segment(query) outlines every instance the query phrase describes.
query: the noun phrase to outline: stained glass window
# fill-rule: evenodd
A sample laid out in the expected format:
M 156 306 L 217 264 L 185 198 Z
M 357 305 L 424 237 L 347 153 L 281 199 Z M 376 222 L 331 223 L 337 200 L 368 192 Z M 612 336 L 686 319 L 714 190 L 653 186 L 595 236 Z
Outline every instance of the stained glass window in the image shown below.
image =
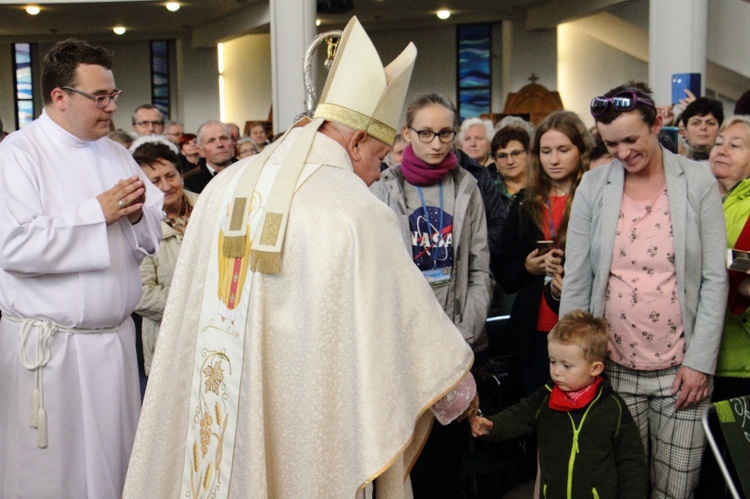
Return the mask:
M 155 40 L 151 42 L 151 64 L 152 86 L 152 103 L 159 108 L 166 118 L 170 118 L 169 58 L 168 41 L 164 40 Z
M 470 117 L 478 117 L 484 113 L 490 113 L 491 109 L 491 25 L 487 24 L 457 25 L 458 69 L 458 108 L 460 121 Z
M 16 43 L 12 45 L 14 70 L 14 77 L 13 81 L 14 85 L 16 120 L 16 126 L 18 130 L 31 123 L 34 119 L 35 114 L 33 100 L 33 86 L 31 62 L 31 44 L 27 43 Z

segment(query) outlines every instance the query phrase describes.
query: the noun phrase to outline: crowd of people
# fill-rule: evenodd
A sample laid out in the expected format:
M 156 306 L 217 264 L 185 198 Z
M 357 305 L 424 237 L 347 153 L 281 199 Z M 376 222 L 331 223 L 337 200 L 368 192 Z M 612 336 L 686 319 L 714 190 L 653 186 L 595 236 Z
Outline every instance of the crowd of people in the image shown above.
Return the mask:
M 0 405 L 0 496 L 151 497 L 233 495 L 458 498 L 466 491 L 461 472 L 470 436 L 501 441 L 536 432 L 538 439 L 537 493 L 549 497 L 721 497 L 726 493 L 700 424 L 700 412 L 712 401 L 750 394 L 750 276 L 726 269 L 727 248 L 750 251 L 750 112 L 742 103 L 726 120 L 720 101 L 690 95 L 679 108 L 658 106 L 645 83 L 628 82 L 591 99 L 592 130 L 573 111 L 553 111 L 535 126 L 521 118 L 459 120 L 455 106 L 447 96 L 426 92 L 406 105 L 406 124 L 398 123 L 416 54 L 411 44 L 385 69 L 359 23 L 353 18 L 316 112 L 274 143 L 259 122 L 243 138 L 237 125 L 208 119 L 193 134 L 148 103 L 132 112 L 132 130 L 109 130 L 118 97 L 109 51 L 72 39 L 54 45 L 43 62 L 44 111 L 38 119 L 0 144 L 0 391 L 8 402 Z M 497 313 L 510 313 L 506 329 L 527 397 L 498 414 L 484 414 L 470 366 L 493 350 L 485 320 Z M 662 132 L 665 125 L 680 129 L 676 142 Z

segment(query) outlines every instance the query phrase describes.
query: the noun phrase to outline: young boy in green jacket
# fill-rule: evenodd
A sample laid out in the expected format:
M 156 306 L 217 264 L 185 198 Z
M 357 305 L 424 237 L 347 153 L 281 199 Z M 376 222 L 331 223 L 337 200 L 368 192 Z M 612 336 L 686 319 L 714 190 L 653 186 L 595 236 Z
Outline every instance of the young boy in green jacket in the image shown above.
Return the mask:
M 540 495 L 546 498 L 646 498 L 648 491 L 648 475 L 640 435 L 625 403 L 602 374 L 604 367 L 603 361 L 607 353 L 608 327 L 605 321 L 587 312 L 575 311 L 563 317 L 548 335 L 548 350 L 551 381 L 533 394 L 489 419 L 479 416 L 470 419 L 474 437 L 485 436 L 490 440 L 503 441 L 538 431 L 540 478 Z

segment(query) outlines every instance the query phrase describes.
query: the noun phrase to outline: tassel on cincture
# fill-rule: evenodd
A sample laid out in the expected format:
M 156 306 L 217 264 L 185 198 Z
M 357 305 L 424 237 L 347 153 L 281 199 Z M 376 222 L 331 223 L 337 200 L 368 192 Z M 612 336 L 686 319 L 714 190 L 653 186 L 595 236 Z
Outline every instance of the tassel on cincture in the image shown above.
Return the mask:
M 32 396 L 31 419 L 31 428 L 38 428 L 38 414 L 40 407 L 40 398 L 39 389 L 36 387 L 33 388 Z
M 47 416 L 46 412 L 44 408 L 39 408 L 38 413 L 38 447 L 43 449 L 47 447 L 48 443 L 47 432 Z

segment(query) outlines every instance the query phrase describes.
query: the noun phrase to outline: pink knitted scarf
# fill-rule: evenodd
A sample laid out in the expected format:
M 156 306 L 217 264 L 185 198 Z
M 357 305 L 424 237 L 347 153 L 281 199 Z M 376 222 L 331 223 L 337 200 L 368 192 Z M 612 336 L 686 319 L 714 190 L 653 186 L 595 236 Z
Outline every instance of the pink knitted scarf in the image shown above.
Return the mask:
M 432 185 L 443 180 L 448 173 L 458 165 L 457 157 L 451 149 L 439 165 L 431 165 L 418 158 L 414 153 L 411 145 L 409 143 L 404 150 L 401 166 L 404 177 L 409 184 L 416 186 L 427 186 Z

